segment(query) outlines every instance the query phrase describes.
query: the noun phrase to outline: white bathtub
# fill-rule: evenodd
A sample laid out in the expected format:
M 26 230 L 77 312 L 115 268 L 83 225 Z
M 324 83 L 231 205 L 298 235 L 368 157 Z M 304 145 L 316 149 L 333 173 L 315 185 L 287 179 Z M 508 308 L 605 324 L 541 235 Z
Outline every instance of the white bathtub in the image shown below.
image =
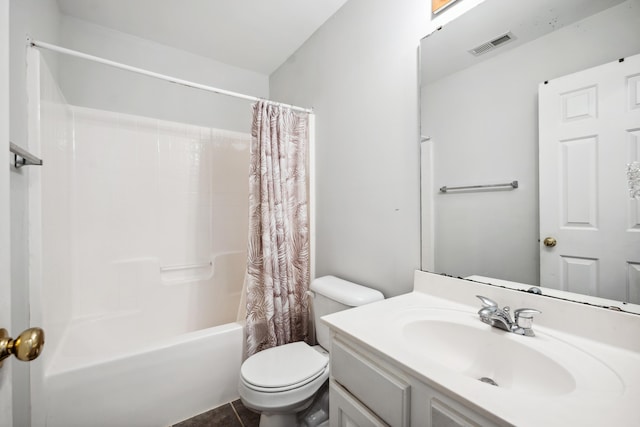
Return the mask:
M 134 283 L 141 288 L 137 305 L 124 304 L 125 309 L 71 320 L 57 337 L 53 336 L 42 357 L 42 391 L 36 425 L 51 427 L 135 427 L 139 426 L 166 427 L 238 398 L 237 387 L 242 360 L 244 339 L 243 324 L 234 322 L 241 293 L 236 288 L 242 284 L 242 275 L 238 265 L 243 265 L 245 256 L 241 252 L 215 255 L 206 278 L 192 281 L 163 282 L 158 279 L 158 260 L 140 259 L 116 264 L 126 272 L 118 283 L 120 288 L 131 289 Z
M 55 372 L 44 377 L 44 391 L 46 411 L 46 426 L 51 427 L 99 427 L 169 426 L 237 398 L 238 376 L 242 359 L 243 327 L 240 323 L 231 323 L 183 335 L 138 352 L 113 359 Z M 115 340 L 109 344 L 116 347 L 121 344 Z

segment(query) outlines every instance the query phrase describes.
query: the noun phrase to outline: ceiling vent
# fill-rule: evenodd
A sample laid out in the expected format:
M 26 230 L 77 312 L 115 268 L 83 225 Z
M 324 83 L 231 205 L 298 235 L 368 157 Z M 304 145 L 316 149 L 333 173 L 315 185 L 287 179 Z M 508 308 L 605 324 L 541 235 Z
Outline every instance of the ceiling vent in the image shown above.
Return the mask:
M 473 55 L 478 56 L 494 49 L 516 38 L 510 31 L 506 33 L 501 35 L 468 51 Z

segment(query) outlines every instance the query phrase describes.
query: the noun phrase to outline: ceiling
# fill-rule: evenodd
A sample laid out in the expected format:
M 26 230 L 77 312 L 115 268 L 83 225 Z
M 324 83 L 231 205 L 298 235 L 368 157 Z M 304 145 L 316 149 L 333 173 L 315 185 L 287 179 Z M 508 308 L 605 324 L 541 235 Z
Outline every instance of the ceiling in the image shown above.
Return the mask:
M 325 22 L 348 0 L 103 0 L 57 0 L 62 13 L 106 27 L 216 60 L 231 65 L 268 75 L 274 71 L 291 55 Z
M 533 0 L 524 1 L 502 0 L 486 0 L 471 11 L 465 14 L 423 39 L 421 43 L 422 57 L 421 80 L 422 84 L 427 84 L 457 71 L 471 66 L 563 27 L 571 24 L 623 2 L 624 0 Z M 512 32 L 515 39 L 488 53 L 478 56 L 470 55 L 470 50 L 507 32 Z

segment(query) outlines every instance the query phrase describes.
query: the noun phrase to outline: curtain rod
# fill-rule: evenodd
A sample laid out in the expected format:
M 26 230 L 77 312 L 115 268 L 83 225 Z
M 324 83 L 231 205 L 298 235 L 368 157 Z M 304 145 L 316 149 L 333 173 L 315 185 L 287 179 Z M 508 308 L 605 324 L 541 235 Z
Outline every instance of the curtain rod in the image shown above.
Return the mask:
M 293 110 L 312 114 L 314 110 L 301 107 L 269 100 L 209 86 L 177 78 L 124 64 L 113 61 L 103 58 L 40 41 L 28 38 L 27 42 L 29 46 L 45 49 L 72 56 L 96 62 L 117 68 L 152 77 L 193 88 L 199 89 L 215 93 L 252 101 L 264 101 L 271 104 L 287 107 Z

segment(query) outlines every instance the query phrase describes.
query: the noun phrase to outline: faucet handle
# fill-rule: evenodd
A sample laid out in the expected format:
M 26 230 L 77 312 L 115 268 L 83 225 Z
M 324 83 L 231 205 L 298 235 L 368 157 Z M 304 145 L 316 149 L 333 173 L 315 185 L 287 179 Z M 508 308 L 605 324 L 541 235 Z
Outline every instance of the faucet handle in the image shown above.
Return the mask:
M 522 308 L 514 310 L 514 319 L 517 326 L 525 331 L 524 335 L 530 336 L 534 336 L 532 328 L 533 322 L 533 318 L 534 314 L 542 314 L 539 310 L 528 308 Z
M 524 308 L 519 308 L 521 309 L 517 309 L 513 312 L 516 317 L 529 318 L 533 318 L 534 313 L 535 314 L 541 314 L 541 311 L 537 310 L 538 309 Z
M 494 301 L 489 298 L 480 295 L 476 295 L 476 297 L 480 299 L 483 307 L 488 308 L 492 311 L 496 311 L 498 308 L 498 304 Z
M 481 320 L 486 323 L 491 325 L 492 321 L 489 319 L 498 311 L 498 304 L 494 301 L 486 297 L 479 295 L 475 296 L 480 299 L 482 303 L 482 308 L 478 312 L 478 316 L 479 314 Z

